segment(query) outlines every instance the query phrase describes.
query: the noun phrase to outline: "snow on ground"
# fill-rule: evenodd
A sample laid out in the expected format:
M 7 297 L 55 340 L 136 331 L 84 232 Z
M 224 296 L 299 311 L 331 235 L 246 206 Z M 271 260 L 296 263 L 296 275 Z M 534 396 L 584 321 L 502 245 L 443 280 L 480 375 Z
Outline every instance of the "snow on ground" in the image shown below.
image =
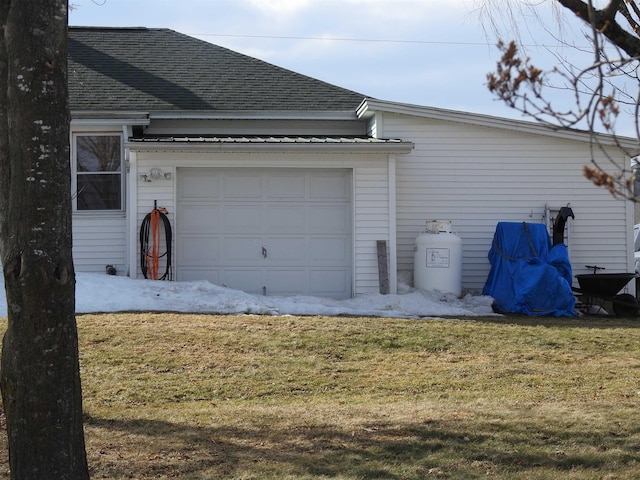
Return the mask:
M 78 273 L 76 279 L 76 312 L 83 313 L 136 311 L 166 311 L 192 313 L 287 315 L 365 316 L 411 318 L 450 316 L 483 316 L 494 315 L 491 308 L 492 298 L 485 296 L 474 296 L 468 295 L 461 299 L 449 294 L 416 290 L 402 285 L 401 293 L 394 295 L 371 294 L 352 299 L 338 300 L 304 296 L 278 297 L 252 295 L 203 281 L 187 282 L 173 282 L 133 279 L 127 277 L 96 274 Z M 0 318 L 7 315 L 6 301 L 3 295 L 0 301 Z M 0 274 L 0 286 L 4 290 L 3 280 Z

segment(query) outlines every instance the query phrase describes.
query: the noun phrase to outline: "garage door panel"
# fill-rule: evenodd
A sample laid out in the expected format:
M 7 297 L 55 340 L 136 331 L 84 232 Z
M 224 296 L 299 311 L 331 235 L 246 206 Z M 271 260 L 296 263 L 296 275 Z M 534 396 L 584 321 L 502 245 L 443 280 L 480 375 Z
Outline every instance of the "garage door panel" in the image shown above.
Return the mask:
M 178 190 L 180 199 L 211 199 L 218 198 L 220 191 L 220 176 L 210 171 L 197 170 L 190 173 L 185 173 L 179 176 L 178 181 Z
M 307 257 L 307 241 L 306 237 L 291 238 L 275 237 L 266 237 L 264 240 L 264 246 L 266 250 L 267 256 L 266 260 L 271 263 L 286 264 L 294 263 L 298 265 L 303 265 Z
M 224 212 L 222 215 L 222 223 L 220 227 L 221 232 L 238 233 L 258 233 L 262 231 L 262 226 L 264 222 L 264 217 L 262 205 L 223 205 Z
M 348 262 L 351 256 L 351 244 L 350 239 L 342 237 L 343 238 L 320 238 L 322 239 L 312 238 L 309 240 L 310 258 L 314 264 L 321 264 L 344 265 Z
M 229 199 L 258 200 L 262 198 L 262 175 L 258 174 L 242 173 L 229 173 L 224 175 L 223 186 L 224 184 L 224 198 Z
M 219 249 L 220 242 L 218 237 L 208 236 L 183 236 L 181 239 L 181 247 L 178 251 L 177 260 L 180 265 L 186 265 L 191 266 L 196 265 L 209 265 L 218 263 L 220 258 Z
M 247 265 L 255 265 L 258 261 L 262 262 L 264 258 L 262 251 L 263 245 L 263 241 L 259 238 L 240 236 L 224 236 L 221 240 L 221 249 L 220 254 L 224 264 Z
M 307 208 L 303 205 L 285 205 L 283 206 L 274 206 L 266 209 L 265 215 L 266 219 L 264 229 L 268 233 L 299 233 L 307 231 Z
M 219 271 L 214 269 L 203 268 L 195 267 L 183 267 L 180 269 L 181 275 L 180 281 L 198 281 L 205 280 L 210 282 L 216 285 L 220 285 L 223 283 L 220 278 Z
M 350 184 L 348 179 L 349 178 L 339 172 L 333 173 L 324 172 L 310 177 L 310 199 L 322 199 L 341 200 L 346 202 L 350 201 Z
M 309 233 L 318 234 L 323 234 L 344 233 L 349 231 L 350 225 L 350 220 L 351 216 L 348 207 L 342 204 L 336 205 L 313 205 L 309 207 L 309 218 L 312 219 L 309 226 Z
M 260 269 L 224 269 L 221 273 L 222 284 L 230 288 L 244 291 L 253 294 L 263 294 L 265 283 L 263 279 L 263 271 Z
M 307 286 L 307 270 L 298 268 L 300 269 L 273 269 L 265 272 L 265 283 L 267 295 L 293 295 L 298 294 L 302 291 L 306 290 Z
M 268 176 L 266 182 L 266 200 L 269 201 L 285 199 L 289 200 L 296 199 L 302 200 L 306 197 L 305 179 L 305 175 L 301 174 L 279 174 L 275 173 Z
M 180 232 L 187 233 L 197 233 L 202 232 L 215 233 L 219 233 L 220 218 L 219 217 L 219 207 L 210 205 L 189 204 L 185 204 L 177 218 L 177 225 Z
M 311 286 L 309 294 L 315 296 L 337 298 L 349 298 L 351 295 L 350 289 L 351 285 L 351 269 L 342 268 L 333 270 L 326 269 L 320 270 L 311 270 L 309 282 Z

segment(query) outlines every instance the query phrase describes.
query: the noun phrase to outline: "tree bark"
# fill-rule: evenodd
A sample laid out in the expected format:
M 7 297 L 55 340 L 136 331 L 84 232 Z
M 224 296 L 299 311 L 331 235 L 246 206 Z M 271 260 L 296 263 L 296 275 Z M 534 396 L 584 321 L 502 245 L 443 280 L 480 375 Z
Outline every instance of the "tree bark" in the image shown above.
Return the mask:
M 640 39 L 635 35 L 627 31 L 617 22 L 615 18 L 617 14 L 622 7 L 622 0 L 612 0 L 605 8 L 599 9 L 590 7 L 588 3 L 581 0 L 556 0 L 564 7 L 571 11 L 584 22 L 590 25 L 605 36 L 611 42 L 623 50 L 631 57 L 636 57 L 640 56 Z
M 68 0 L 0 0 L 0 24 L 4 29 L 0 44 L 0 188 L 0 245 L 8 308 L 8 328 L 3 340 L 0 370 L 0 386 L 7 425 L 11 478 L 24 480 L 63 479 L 83 480 L 89 478 L 85 450 L 82 417 L 82 404 L 75 311 L 75 279 L 71 250 L 71 205 L 69 139 L 69 117 L 67 83 L 67 42 Z

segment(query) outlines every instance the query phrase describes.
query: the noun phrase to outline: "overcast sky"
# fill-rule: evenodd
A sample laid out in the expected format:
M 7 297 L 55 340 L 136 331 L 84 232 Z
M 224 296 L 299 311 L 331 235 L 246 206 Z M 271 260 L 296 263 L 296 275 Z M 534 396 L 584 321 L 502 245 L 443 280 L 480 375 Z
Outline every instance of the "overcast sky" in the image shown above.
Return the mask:
M 136 26 L 169 28 L 378 99 L 516 118 L 522 118 L 520 114 L 502 105 L 486 88 L 486 74 L 494 69 L 500 55 L 495 46 L 496 37 L 489 27 L 490 20 L 478 10 L 485 0 L 114 0 L 69 0 L 73 7 L 70 13 L 70 24 L 80 26 Z M 544 66 L 556 61 L 547 52 L 558 52 L 558 44 L 531 15 L 518 15 L 520 39 L 537 65 Z M 537 0 L 537 10 L 544 18 L 551 18 L 551 2 Z M 580 37 L 571 31 L 572 24 L 579 30 L 577 19 L 563 19 L 568 36 Z M 506 27 L 502 30 L 505 37 L 514 36 Z M 506 17 L 498 17 L 497 22 L 509 24 Z

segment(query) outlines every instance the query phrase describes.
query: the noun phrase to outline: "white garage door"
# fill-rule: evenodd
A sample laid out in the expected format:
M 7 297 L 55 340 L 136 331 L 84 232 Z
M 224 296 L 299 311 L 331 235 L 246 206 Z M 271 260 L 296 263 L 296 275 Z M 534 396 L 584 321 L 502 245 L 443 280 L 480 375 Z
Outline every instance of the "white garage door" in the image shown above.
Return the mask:
M 351 174 L 349 170 L 291 169 L 185 169 L 178 170 L 178 192 L 176 246 L 176 274 L 178 280 L 208 280 L 214 283 L 256 294 L 275 295 L 309 295 L 338 298 L 351 297 L 352 273 Z

